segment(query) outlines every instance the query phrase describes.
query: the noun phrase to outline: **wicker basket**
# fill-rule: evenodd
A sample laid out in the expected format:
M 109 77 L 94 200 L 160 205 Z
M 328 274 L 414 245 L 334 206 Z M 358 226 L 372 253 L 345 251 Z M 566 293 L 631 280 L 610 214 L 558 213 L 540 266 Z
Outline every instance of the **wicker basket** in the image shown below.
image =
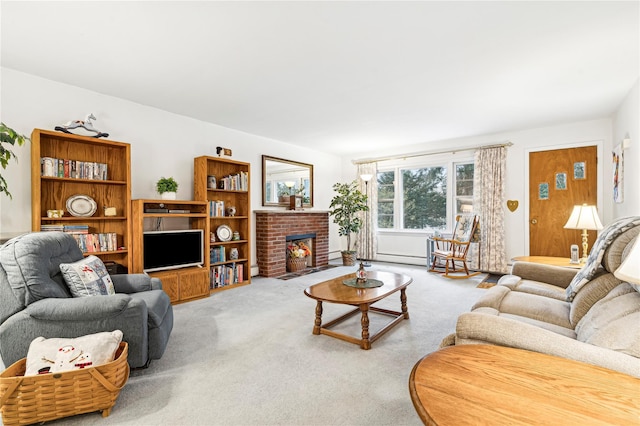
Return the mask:
M 288 257 L 287 260 L 286 268 L 288 272 L 296 272 L 302 270 L 306 268 L 306 257 Z
M 79 370 L 33 376 L 24 376 L 26 368 L 26 358 L 17 361 L 0 374 L 0 409 L 4 425 L 22 425 L 47 421 L 89 412 L 102 411 L 102 416 L 107 417 L 115 403 L 120 391 L 129 378 L 129 367 L 127 362 L 128 346 L 126 342 L 122 342 L 116 353 L 115 361 L 94 367 Z

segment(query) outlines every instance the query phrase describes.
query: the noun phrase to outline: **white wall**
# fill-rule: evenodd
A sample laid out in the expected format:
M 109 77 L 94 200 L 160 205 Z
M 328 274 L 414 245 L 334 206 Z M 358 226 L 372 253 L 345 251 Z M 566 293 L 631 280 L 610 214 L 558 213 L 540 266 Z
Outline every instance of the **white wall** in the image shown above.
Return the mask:
M 356 155 L 341 158 L 199 121 L 152 108 L 0 67 L 2 75 L 2 88 L 0 96 L 0 119 L 22 133 L 30 134 L 33 128 L 53 129 L 57 125 L 72 119 L 83 118 L 86 113 L 93 112 L 97 118 L 95 125 L 98 129 L 111 133 L 109 139 L 132 143 L 132 198 L 155 198 L 154 184 L 160 176 L 173 176 L 180 184 L 178 199 L 192 199 L 193 158 L 202 155 L 215 155 L 215 146 L 225 146 L 233 149 L 233 158 L 252 163 L 252 210 L 261 209 L 261 155 L 265 154 L 314 164 L 314 209 L 326 210 L 333 195 L 332 184 L 356 178 L 356 170 L 350 160 L 450 148 L 460 148 L 511 141 L 515 144 L 508 149 L 506 198 L 520 201 L 520 207 L 513 213 L 506 209 L 507 258 L 528 253 L 527 159 L 529 151 L 597 143 L 600 147 L 601 160 L 598 165 L 599 181 L 599 209 L 605 224 L 617 217 L 640 214 L 639 168 L 640 162 L 640 133 L 638 129 L 638 82 L 613 117 L 580 122 L 437 142 L 373 152 L 363 151 Z M 10 164 L 8 169 L 2 171 L 14 196 L 12 200 L 0 195 L 0 233 L 28 232 L 31 228 L 30 197 L 30 146 L 15 148 L 20 162 Z M 387 253 L 397 253 L 381 260 L 420 264 L 425 262 L 425 241 L 422 233 L 410 233 L 405 235 L 390 234 L 380 239 L 380 244 Z M 610 153 L 614 142 L 618 143 L 628 134 L 632 140 L 631 146 L 625 153 L 625 203 L 613 205 L 612 200 Z M 331 258 L 335 257 L 342 246 L 335 225 L 331 222 L 330 237 Z
M 332 196 L 331 186 L 338 180 L 342 170 L 339 157 L 244 133 L 127 101 L 44 79 L 10 69 L 0 68 L 2 75 L 2 88 L 0 96 L 1 121 L 20 132 L 29 136 L 34 128 L 50 129 L 71 119 L 83 119 L 87 113 L 93 112 L 97 119 L 94 123 L 95 128 L 110 134 L 109 139 L 130 143 L 132 155 L 132 198 L 157 198 L 155 183 L 161 176 L 172 176 L 179 182 L 178 199 L 190 200 L 193 196 L 193 158 L 202 155 L 216 156 L 215 146 L 231 147 L 234 159 L 251 163 L 252 210 L 262 209 L 261 170 L 261 158 L 263 154 L 314 164 L 314 210 L 327 210 Z M 13 199 L 0 195 L 0 234 L 26 233 L 31 230 L 31 198 L 30 145 L 14 149 L 19 163 L 12 162 L 2 174 L 7 180 Z M 330 251 L 339 253 L 340 243 L 336 229 L 330 232 Z M 252 252 L 255 266 L 255 243 Z
M 506 200 L 519 200 L 519 207 L 515 212 L 511 212 L 504 206 L 505 212 L 506 248 L 508 260 L 515 256 L 528 254 L 528 155 L 530 151 L 598 144 L 601 161 L 598 165 L 599 182 L 598 187 L 599 211 L 604 224 L 615 218 L 612 203 L 612 189 L 610 184 L 611 168 L 608 154 L 611 150 L 612 121 L 609 117 L 601 119 L 516 131 L 442 141 L 434 147 L 433 143 L 377 152 L 363 152 L 353 158 L 372 158 L 430 151 L 436 149 L 454 149 L 507 142 L 511 141 L 514 145 L 508 148 L 507 163 L 507 179 L 505 191 Z M 378 256 L 379 260 L 424 264 L 426 247 L 424 233 L 391 233 L 379 236 L 378 243 L 388 254 L 395 251 L 396 255 Z M 638 194 L 633 195 L 627 192 L 628 198 L 635 198 L 637 203 Z M 346 166 L 355 174 L 355 166 L 350 164 Z
M 622 217 L 634 215 L 640 215 L 640 114 L 639 105 L 640 79 L 631 90 L 619 108 L 613 119 L 613 146 L 617 146 L 626 138 L 630 138 L 630 146 L 624 152 L 624 181 L 623 185 L 624 197 L 623 203 L 613 203 L 613 213 L 614 217 Z

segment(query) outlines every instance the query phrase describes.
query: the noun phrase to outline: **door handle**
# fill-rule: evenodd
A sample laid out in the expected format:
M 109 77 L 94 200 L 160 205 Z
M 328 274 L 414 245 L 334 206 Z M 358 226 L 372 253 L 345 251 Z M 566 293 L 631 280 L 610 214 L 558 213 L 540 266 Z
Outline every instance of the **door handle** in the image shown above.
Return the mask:
M 529 222 L 534 225 L 537 224 L 537 219 L 533 219 Z

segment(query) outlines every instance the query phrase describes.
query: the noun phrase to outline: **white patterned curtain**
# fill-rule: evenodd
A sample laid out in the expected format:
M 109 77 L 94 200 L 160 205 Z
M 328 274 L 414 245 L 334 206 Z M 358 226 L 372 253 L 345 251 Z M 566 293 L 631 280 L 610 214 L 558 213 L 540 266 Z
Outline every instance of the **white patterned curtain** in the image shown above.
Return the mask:
M 359 258 L 373 260 L 377 251 L 377 241 L 376 237 L 377 223 L 377 162 L 358 164 L 357 168 L 359 187 L 360 191 L 367 195 L 369 210 L 368 212 L 362 212 L 363 226 L 356 239 L 357 245 L 357 253 Z M 372 175 L 372 177 L 366 184 L 361 175 Z
M 479 264 L 476 269 L 487 272 L 508 273 L 506 255 L 504 221 L 504 201 L 506 166 L 506 146 L 497 147 L 483 148 L 476 150 L 475 155 L 474 184 L 474 211 L 479 215 L 480 225 L 479 258 Z M 473 258 L 478 258 L 477 254 Z

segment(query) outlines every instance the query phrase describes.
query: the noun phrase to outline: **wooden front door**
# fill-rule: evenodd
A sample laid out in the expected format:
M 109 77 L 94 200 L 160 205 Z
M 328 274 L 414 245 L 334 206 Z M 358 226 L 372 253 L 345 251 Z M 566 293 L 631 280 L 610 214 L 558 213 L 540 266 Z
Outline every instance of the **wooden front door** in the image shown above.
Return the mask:
M 545 256 L 570 257 L 570 245 L 578 244 L 582 258 L 581 231 L 564 229 L 563 227 L 570 215 L 574 205 L 586 204 L 597 205 L 597 146 L 584 147 L 534 152 L 529 153 L 529 251 L 531 256 Z M 596 231 L 589 231 L 589 249 L 593 246 L 597 233 Z

